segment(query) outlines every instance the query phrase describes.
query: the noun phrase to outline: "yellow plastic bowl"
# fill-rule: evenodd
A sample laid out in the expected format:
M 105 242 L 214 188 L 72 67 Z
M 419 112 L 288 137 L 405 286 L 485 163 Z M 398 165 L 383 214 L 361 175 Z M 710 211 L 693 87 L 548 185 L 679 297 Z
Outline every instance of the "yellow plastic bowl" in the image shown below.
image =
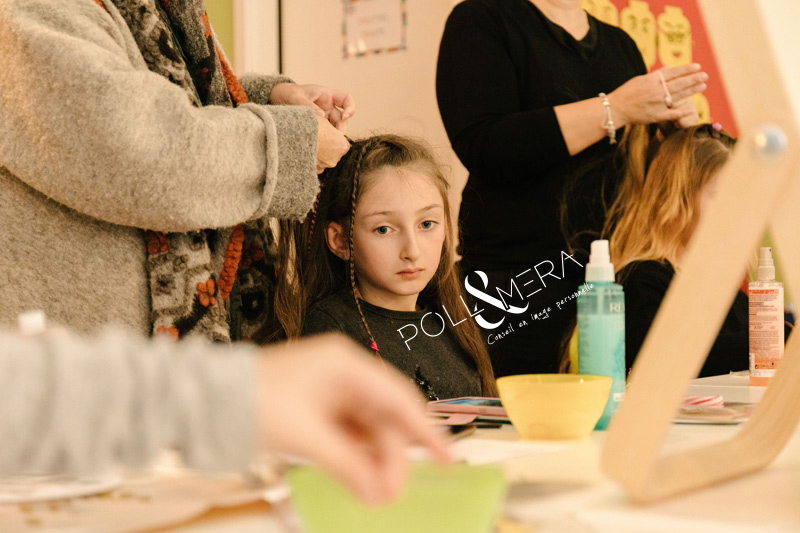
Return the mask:
M 590 434 L 603 413 L 612 384 L 611 377 L 573 374 L 528 374 L 501 377 L 496 380 L 501 400 L 512 423 L 522 438 L 539 440 L 546 439 L 572 439 L 585 437 Z

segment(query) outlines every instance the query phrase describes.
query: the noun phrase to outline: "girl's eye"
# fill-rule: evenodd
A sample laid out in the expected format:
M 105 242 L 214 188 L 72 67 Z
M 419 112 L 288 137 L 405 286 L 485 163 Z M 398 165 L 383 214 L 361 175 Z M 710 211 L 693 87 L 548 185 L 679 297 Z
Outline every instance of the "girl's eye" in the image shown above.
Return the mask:
M 426 220 L 421 223 L 421 227 L 424 229 L 431 229 L 435 226 L 436 222 L 432 220 Z
M 379 235 L 383 235 L 388 234 L 390 230 L 389 227 L 385 226 L 381 226 L 379 227 L 374 229 L 373 231 Z

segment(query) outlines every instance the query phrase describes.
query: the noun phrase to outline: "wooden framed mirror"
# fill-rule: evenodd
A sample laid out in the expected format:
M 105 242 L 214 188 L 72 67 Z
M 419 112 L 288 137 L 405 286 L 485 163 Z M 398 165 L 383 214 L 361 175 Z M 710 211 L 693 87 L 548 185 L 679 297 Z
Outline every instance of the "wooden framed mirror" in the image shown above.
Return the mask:
M 645 503 L 715 484 L 765 468 L 777 456 L 796 429 L 800 415 L 800 342 L 797 334 L 791 336 L 775 377 L 751 418 L 731 440 L 667 456 L 661 454 L 662 444 L 690 380 L 697 375 L 734 297 L 747 263 L 766 227 L 770 227 L 791 300 L 800 301 L 800 77 L 800 61 L 792 55 L 800 49 L 800 34 L 795 26 L 800 17 L 800 3 L 769 0 L 700 0 L 700 6 L 741 135 L 730 161 L 723 170 L 716 199 L 698 227 L 635 364 L 627 396 L 610 427 L 601 458 L 604 471 L 624 487 L 632 501 Z

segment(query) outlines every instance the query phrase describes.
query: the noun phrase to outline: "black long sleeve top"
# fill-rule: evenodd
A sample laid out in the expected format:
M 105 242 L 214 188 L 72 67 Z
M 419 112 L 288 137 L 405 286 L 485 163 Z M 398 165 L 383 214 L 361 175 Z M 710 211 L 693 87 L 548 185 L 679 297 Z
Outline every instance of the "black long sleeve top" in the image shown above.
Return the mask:
M 428 382 L 432 390 L 440 399 L 467 396 L 481 396 L 482 388 L 476 365 L 469 355 L 462 350 L 453 336 L 448 331 L 434 337 L 421 330 L 426 326 L 434 332 L 437 326 L 436 319 L 430 319 L 424 326 L 421 321 L 429 311 L 397 311 L 381 308 L 362 300 L 360 304 L 364 316 L 379 348 L 381 358 L 395 367 L 412 379 L 423 378 Z M 371 341 L 366 332 L 352 293 L 345 290 L 332 294 L 310 307 L 303 326 L 303 336 L 333 331 L 342 332 L 364 346 L 369 346 Z
M 590 31 L 580 42 L 548 19 L 528 0 L 466 0 L 455 7 L 447 21 L 439 51 L 436 87 L 440 112 L 452 146 L 470 173 L 461 204 L 462 252 L 467 265 L 492 270 L 531 266 L 543 258 L 565 249 L 559 221 L 559 208 L 565 176 L 612 149 L 606 138 L 571 158 L 553 108 L 611 92 L 634 76 L 647 72 L 635 42 L 621 30 L 589 17 Z
M 656 261 L 638 261 L 627 266 L 619 273 L 625 293 L 626 305 L 626 361 L 627 369 L 631 367 L 642 345 L 675 273 L 674 268 L 669 263 Z M 748 345 L 749 340 L 748 317 L 748 297 L 739 290 L 698 377 L 726 374 L 732 371 L 746 370 L 749 366 Z

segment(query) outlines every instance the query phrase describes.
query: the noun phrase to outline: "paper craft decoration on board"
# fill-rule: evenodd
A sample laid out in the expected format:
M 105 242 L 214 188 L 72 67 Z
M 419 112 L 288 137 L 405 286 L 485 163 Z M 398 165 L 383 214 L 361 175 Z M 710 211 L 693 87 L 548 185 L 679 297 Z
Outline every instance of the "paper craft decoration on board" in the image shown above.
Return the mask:
M 699 123 L 703 124 L 712 122 L 711 117 L 710 110 L 710 106 L 707 98 L 701 93 L 698 93 L 692 96 L 692 100 L 697 110 L 699 119 Z
M 620 27 L 627 32 L 637 45 L 642 55 L 644 62 L 648 69 L 652 68 L 656 61 L 656 22 L 654 14 L 651 12 L 647 2 L 643 0 L 631 0 L 628 6 L 622 9 Z
M 398 51 L 406 48 L 406 22 L 405 0 L 343 0 L 343 20 L 342 25 L 344 58 L 356 57 L 371 54 Z
M 672 6 L 665 6 L 664 12 L 658 18 L 658 41 L 659 59 L 664 66 L 675 67 L 692 63 L 692 38 L 690 21 L 684 15 L 681 8 Z
M 586 11 L 599 20 L 608 24 L 615 26 L 619 26 L 619 16 L 617 8 L 610 0 L 582 0 L 581 7 Z

